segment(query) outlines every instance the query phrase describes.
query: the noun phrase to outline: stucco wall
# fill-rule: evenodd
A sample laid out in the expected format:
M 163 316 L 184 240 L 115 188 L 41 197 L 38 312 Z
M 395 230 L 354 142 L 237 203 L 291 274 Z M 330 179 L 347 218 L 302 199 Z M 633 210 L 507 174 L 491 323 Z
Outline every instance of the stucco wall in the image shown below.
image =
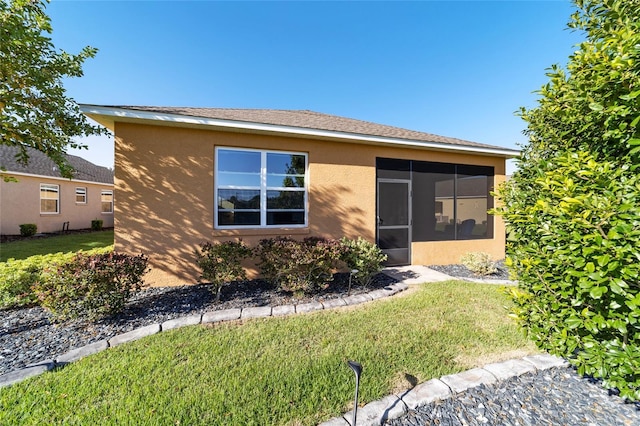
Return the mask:
M 209 130 L 116 123 L 115 189 L 117 202 L 115 209 L 116 249 L 134 254 L 142 252 L 149 256 L 152 272 L 145 277 L 151 285 L 167 285 L 196 283 L 199 273 L 194 261 L 194 250 L 202 241 L 221 241 L 240 238 L 253 246 L 262 238 L 276 235 L 342 237 L 363 237 L 374 242 L 376 206 L 375 157 L 385 157 L 494 166 L 497 181 L 503 180 L 504 158 L 415 150 L 317 140 L 213 131 Z M 214 153 L 217 146 L 308 152 L 309 170 L 309 227 L 304 229 L 214 230 Z M 481 249 L 499 258 L 504 256 L 504 227 L 499 219 L 495 219 L 495 239 L 412 244 L 413 263 L 425 264 L 458 263 L 461 252 Z
M 113 214 L 107 214 L 101 213 L 101 190 L 113 190 L 113 186 L 87 183 L 54 178 L 14 175 L 18 182 L 6 182 L 0 177 L 0 234 L 5 235 L 16 235 L 20 233 L 19 224 L 32 223 L 37 224 L 38 232 L 61 232 L 64 222 L 69 222 L 69 229 L 85 229 L 91 227 L 91 220 L 102 219 L 104 227 L 113 227 Z M 40 214 L 40 184 L 59 184 L 59 214 Z M 75 191 L 76 187 L 87 187 L 87 204 L 77 204 Z

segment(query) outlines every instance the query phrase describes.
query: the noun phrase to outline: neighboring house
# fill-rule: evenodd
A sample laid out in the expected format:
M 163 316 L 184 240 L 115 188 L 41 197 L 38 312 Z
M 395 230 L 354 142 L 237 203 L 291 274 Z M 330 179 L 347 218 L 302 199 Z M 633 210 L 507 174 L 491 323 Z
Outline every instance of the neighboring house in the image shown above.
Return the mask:
M 20 235 L 19 225 L 29 223 L 37 224 L 38 232 L 49 233 L 61 231 L 65 229 L 85 229 L 91 227 L 91 221 L 97 219 L 103 220 L 103 227 L 113 227 L 113 210 L 114 204 L 113 181 L 113 171 L 105 167 L 98 166 L 77 156 L 67 155 L 67 160 L 75 168 L 75 175 L 73 179 L 62 178 L 57 166 L 43 153 L 34 149 L 28 149 L 29 161 L 26 166 L 16 160 L 16 155 L 20 150 L 16 147 L 0 145 L 0 201 L 0 235 Z M 8 177 L 13 177 L 15 181 L 4 181 Z
M 222 241 L 240 238 L 252 246 L 264 238 L 279 236 L 302 238 L 310 236 L 364 238 L 378 244 L 388 255 L 390 265 L 459 263 L 461 255 L 471 251 L 488 251 L 495 259 L 504 257 L 505 233 L 503 221 L 486 213 L 493 205 L 492 189 L 505 179 L 505 159 L 518 155 L 519 151 L 346 118 L 306 111 L 80 105 L 83 112 L 115 133 L 116 192 L 118 197 L 115 212 L 116 250 L 149 255 L 152 272 L 145 278 L 153 285 L 170 285 L 196 282 L 199 272 L 194 261 L 194 250 L 202 241 Z

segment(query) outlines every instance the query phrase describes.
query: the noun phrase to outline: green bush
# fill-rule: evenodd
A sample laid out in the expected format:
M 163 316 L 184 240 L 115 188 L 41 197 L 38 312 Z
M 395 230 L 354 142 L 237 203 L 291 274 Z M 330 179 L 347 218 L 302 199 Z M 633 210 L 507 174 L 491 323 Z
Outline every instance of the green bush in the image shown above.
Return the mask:
M 103 229 L 103 220 L 96 219 L 91 221 L 91 229 L 95 231 L 99 231 Z
M 546 163 L 546 172 L 535 179 L 537 202 L 531 203 L 511 197 L 510 212 L 505 215 L 512 235 L 508 246 L 510 266 L 515 269 L 519 278 L 519 288 L 510 290 L 515 303 L 514 314 L 539 347 L 564 357 L 577 366 L 579 373 L 604 378 L 605 386 L 618 388 L 623 396 L 632 399 L 640 399 L 640 203 L 640 175 L 629 167 L 601 160 L 583 152 L 566 154 Z
M 461 263 L 468 269 L 475 274 L 481 276 L 485 276 L 490 275 L 498 271 L 495 262 L 491 258 L 490 254 L 483 252 L 471 252 L 467 253 L 461 257 Z
M 364 286 L 368 286 L 371 282 L 374 276 L 382 270 L 382 263 L 387 260 L 387 255 L 383 254 L 380 248 L 374 244 L 358 236 L 358 240 L 354 240 L 343 238 L 340 241 L 344 248 L 341 258 L 345 263 L 348 269 L 358 271 L 353 275 L 357 283 Z
M 253 251 L 241 241 L 234 242 L 230 241 L 219 243 L 212 243 L 208 242 L 201 244 L 200 249 L 196 249 L 196 259 L 197 265 L 203 270 L 200 278 L 212 284 L 217 301 L 219 301 L 221 289 L 225 283 L 242 280 L 246 280 L 246 272 L 242 265 L 243 261 L 251 257 Z
M 508 234 L 507 255 L 520 283 L 519 288 L 510 290 L 515 303 L 514 315 L 539 347 L 566 358 L 582 373 L 603 379 L 604 386 L 618 389 L 622 397 L 632 400 L 640 400 L 640 202 L 640 80 L 638 47 L 640 43 L 640 0 L 574 0 L 577 9 L 569 26 L 585 35 L 585 39 L 570 57 L 566 67 L 554 66 L 546 73 L 550 80 L 539 90 L 540 97 L 535 108 L 521 110 L 521 116 L 527 123 L 529 142 L 522 151 L 517 172 L 499 192 Z
M 37 225 L 35 224 L 21 224 L 20 226 L 19 224 L 20 231 L 20 235 L 23 237 L 29 237 L 35 235 L 37 232 Z
M 6 262 L 0 262 L 0 309 L 6 309 L 24 307 L 37 304 L 37 299 L 31 287 L 37 282 L 42 281 L 42 273 L 44 268 L 63 264 L 70 261 L 75 255 L 75 253 L 54 253 L 56 254 L 35 255 L 23 260 L 10 259 Z M 111 248 L 101 248 L 85 252 L 90 254 L 105 253 L 112 250 Z
M 122 311 L 126 303 L 133 295 L 144 287 L 142 277 L 147 271 L 147 258 L 143 255 L 133 256 L 116 253 L 109 253 L 89 255 L 78 253 L 72 260 L 56 267 L 45 268 L 43 272 L 43 279 L 34 285 L 34 291 L 41 305 L 51 313 L 56 321 L 61 321 L 80 317 L 93 320 L 106 316 L 116 314 Z
M 333 271 L 337 266 L 343 251 L 342 245 L 336 240 L 312 237 L 299 241 L 284 236 L 270 239 L 262 239 L 256 249 L 256 253 L 260 260 L 258 265 L 262 275 L 266 280 L 284 291 L 296 293 L 312 293 L 326 287 L 333 278 Z

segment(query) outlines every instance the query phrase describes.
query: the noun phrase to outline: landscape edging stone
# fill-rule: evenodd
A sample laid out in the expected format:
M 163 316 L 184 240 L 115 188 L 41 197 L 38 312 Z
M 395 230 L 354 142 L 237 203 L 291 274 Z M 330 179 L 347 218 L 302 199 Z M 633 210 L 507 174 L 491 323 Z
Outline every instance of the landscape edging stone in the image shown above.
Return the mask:
M 268 306 L 230 309 L 209 312 L 181 317 L 146 326 L 77 348 L 72 349 L 53 360 L 46 360 L 0 375 L 0 388 L 5 387 L 79 360 L 85 357 L 102 351 L 117 346 L 159 333 L 163 331 L 193 325 L 253 318 L 261 318 L 279 315 L 286 315 L 298 313 L 297 306 L 304 306 L 300 313 L 326 309 L 326 302 L 314 302 L 296 306 L 290 305 L 280 305 L 273 307 Z M 348 302 L 342 298 L 337 299 L 335 307 L 357 304 L 375 300 L 375 297 L 370 296 L 367 293 L 348 297 L 354 298 Z M 383 290 L 390 296 L 409 287 L 405 286 L 400 288 L 394 287 L 391 291 L 386 288 Z M 273 314 L 275 309 L 278 314 Z M 316 309 L 308 309 L 312 307 Z
M 358 411 L 358 425 L 361 424 L 360 415 L 366 407 L 371 407 L 366 411 L 366 419 L 361 420 L 363 425 L 382 424 L 382 421 L 391 420 L 400 417 L 410 410 L 435 401 L 448 399 L 458 393 L 482 384 L 494 383 L 524 374 L 528 370 L 527 363 L 533 367 L 532 372 L 559 367 L 565 367 L 569 364 L 563 359 L 546 353 L 538 354 L 491 364 L 481 368 L 476 368 L 452 375 L 443 376 L 439 379 L 432 379 L 402 393 L 385 397 L 380 400 L 370 402 Z M 353 410 L 342 416 L 330 419 L 319 426 L 339 426 L 344 424 L 351 425 Z M 388 410 L 387 403 L 394 398 L 399 399 L 405 407 L 405 411 L 397 410 Z M 484 367 L 489 367 L 491 370 L 500 371 L 499 378 Z

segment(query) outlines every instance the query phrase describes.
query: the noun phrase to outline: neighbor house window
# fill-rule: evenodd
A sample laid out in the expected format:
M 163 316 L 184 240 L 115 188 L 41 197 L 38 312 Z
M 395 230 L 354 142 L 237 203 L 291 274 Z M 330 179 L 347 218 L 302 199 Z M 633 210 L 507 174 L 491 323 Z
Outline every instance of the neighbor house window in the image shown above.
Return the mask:
M 76 204 L 86 204 L 87 202 L 87 188 L 85 187 L 76 187 L 75 192 L 76 200 Z
M 215 226 L 221 228 L 254 227 L 276 227 L 307 226 L 307 190 L 306 184 L 307 154 L 300 153 L 223 148 L 216 148 L 215 189 L 216 193 Z
M 51 184 L 40 184 L 40 212 L 43 214 L 59 214 L 59 185 Z
M 104 213 L 113 213 L 113 191 L 109 190 L 102 190 L 101 193 L 101 212 Z

